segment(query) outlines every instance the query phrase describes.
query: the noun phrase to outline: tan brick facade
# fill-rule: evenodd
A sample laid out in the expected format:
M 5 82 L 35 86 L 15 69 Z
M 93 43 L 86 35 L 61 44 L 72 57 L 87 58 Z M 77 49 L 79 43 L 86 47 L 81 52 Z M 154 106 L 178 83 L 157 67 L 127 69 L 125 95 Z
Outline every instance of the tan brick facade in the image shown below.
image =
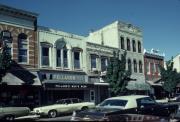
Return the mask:
M 22 33 L 26 34 L 27 35 L 28 43 L 28 53 L 27 51 L 28 60 L 27 64 L 22 64 L 23 67 L 28 68 L 38 68 L 38 50 L 37 46 L 38 48 L 37 37 L 37 31 L 35 31 L 33 30 L 20 27 L 18 27 L 6 24 L 0 24 L 0 32 L 6 30 L 7 30 L 11 33 L 12 39 L 12 59 L 18 63 L 18 35 Z

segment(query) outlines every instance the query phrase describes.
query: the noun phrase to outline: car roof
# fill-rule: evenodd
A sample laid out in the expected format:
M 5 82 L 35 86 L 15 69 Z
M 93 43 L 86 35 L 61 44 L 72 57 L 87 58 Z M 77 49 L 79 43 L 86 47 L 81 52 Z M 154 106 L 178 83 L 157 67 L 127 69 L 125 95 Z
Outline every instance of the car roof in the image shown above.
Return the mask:
M 150 97 L 149 96 L 143 95 L 129 95 L 125 96 L 120 96 L 108 98 L 108 100 L 113 99 L 119 99 L 124 100 L 137 99 L 146 97 Z

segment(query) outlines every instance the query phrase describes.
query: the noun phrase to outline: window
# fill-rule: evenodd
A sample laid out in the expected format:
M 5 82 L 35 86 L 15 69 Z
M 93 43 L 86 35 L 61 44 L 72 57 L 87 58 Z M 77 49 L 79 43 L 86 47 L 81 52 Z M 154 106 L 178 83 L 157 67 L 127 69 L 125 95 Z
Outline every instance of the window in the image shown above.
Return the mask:
M 74 68 L 76 69 L 80 69 L 80 52 L 74 52 Z
M 136 43 L 134 39 L 132 45 L 133 43 L 133 52 L 136 52 Z
M 130 47 L 130 41 L 128 37 L 127 40 L 127 50 L 130 51 L 131 50 Z
M 18 39 L 18 61 L 22 63 L 27 63 L 27 54 L 28 46 L 27 35 L 23 33 L 21 34 L 19 34 Z
M 132 72 L 131 71 L 132 69 L 131 66 L 131 61 L 132 60 L 128 59 L 128 71 Z
M 102 57 L 101 60 L 101 71 L 106 71 L 107 69 L 108 64 L 108 60 L 107 57 Z
M 139 73 L 142 73 L 142 63 L 143 62 L 139 61 Z
M 91 55 L 91 69 L 95 68 L 96 70 L 96 57 L 97 59 L 96 55 Z
M 145 63 L 145 69 L 146 67 L 145 71 L 146 69 L 146 74 L 149 74 L 150 72 L 150 68 L 149 67 L 150 63 L 148 62 Z
M 57 61 L 56 63 L 57 67 L 61 67 L 61 49 L 57 49 L 56 53 Z
M 11 32 L 7 31 L 9 30 L 4 30 L 2 31 L 1 32 L 0 39 L 2 39 L 5 44 L 6 44 L 8 49 L 7 50 L 8 53 L 11 54 L 12 54 L 12 41 Z
M 134 65 L 134 72 L 137 73 L 137 64 L 136 60 L 133 61 Z
M 120 37 L 121 41 L 121 49 L 124 49 L 124 37 Z
M 128 101 L 126 100 L 117 99 L 113 99 L 111 100 L 106 100 L 101 103 L 100 106 L 118 106 L 125 107 Z
M 141 42 L 138 41 L 138 53 L 141 53 Z
M 152 63 L 150 64 L 151 68 L 151 73 L 154 74 L 155 72 L 154 63 Z
M 159 75 L 160 73 L 160 69 L 159 64 L 156 64 L 156 71 Z
M 49 47 L 42 47 L 42 63 L 41 61 L 42 65 L 46 66 L 49 66 Z
M 95 101 L 95 91 L 94 90 L 90 90 L 90 101 Z
M 68 60 L 67 53 L 67 49 L 63 49 L 63 64 L 64 68 L 68 68 Z

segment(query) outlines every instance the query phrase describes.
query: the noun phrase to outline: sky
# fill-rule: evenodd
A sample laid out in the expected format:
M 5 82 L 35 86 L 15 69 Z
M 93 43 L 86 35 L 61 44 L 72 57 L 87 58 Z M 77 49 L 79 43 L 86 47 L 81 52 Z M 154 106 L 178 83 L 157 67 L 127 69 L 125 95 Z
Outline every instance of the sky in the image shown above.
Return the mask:
M 157 49 L 165 53 L 165 60 L 170 60 L 172 56 L 174 57 L 180 53 L 180 0 L 0 0 L 0 4 L 8 5 L 16 8 L 34 12 L 39 14 L 38 19 L 38 25 L 44 26 L 55 29 L 79 35 L 86 36 L 89 34 L 90 30 L 97 30 L 107 25 L 112 23 L 117 20 L 133 24 L 141 29 L 143 33 L 143 45 L 145 49 Z

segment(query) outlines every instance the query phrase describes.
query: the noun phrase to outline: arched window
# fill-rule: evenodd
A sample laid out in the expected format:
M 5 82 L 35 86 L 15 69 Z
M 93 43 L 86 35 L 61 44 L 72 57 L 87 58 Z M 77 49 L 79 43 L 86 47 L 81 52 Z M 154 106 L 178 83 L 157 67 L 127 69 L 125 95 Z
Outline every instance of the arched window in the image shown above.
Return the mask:
M 130 45 L 130 41 L 128 37 L 127 40 L 127 50 L 130 51 L 131 50 Z
M 66 45 L 66 41 L 65 43 L 64 39 L 58 39 L 55 44 L 56 48 L 56 65 L 57 67 L 61 67 L 68 68 L 68 56 L 67 52 L 68 52 Z
M 124 37 L 120 37 L 121 41 L 121 49 L 124 49 Z
M 139 61 L 139 73 L 142 73 L 142 61 Z
M 138 53 L 141 53 L 141 43 L 142 42 L 138 41 Z
M 134 67 L 134 72 L 137 73 L 137 64 L 136 60 L 133 61 Z
M 128 59 L 128 71 L 130 71 L 131 72 L 132 70 L 131 65 L 132 67 L 131 62 L 131 61 L 132 60 Z
M 5 30 L 1 31 L 1 33 L 0 38 L 3 42 L 0 42 L 2 47 L 3 43 L 4 42 L 6 44 L 8 48 L 7 50 L 9 54 L 12 54 L 12 39 L 11 32 L 8 31 L 8 30 Z
M 133 52 L 136 52 L 136 43 L 134 39 L 132 42 L 133 46 L 132 44 L 133 48 Z
M 18 61 L 22 63 L 27 63 L 28 59 L 27 60 L 28 55 L 27 57 L 28 53 L 27 55 L 28 51 L 28 44 L 27 35 L 23 33 L 22 33 L 18 35 Z

